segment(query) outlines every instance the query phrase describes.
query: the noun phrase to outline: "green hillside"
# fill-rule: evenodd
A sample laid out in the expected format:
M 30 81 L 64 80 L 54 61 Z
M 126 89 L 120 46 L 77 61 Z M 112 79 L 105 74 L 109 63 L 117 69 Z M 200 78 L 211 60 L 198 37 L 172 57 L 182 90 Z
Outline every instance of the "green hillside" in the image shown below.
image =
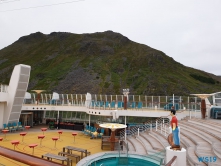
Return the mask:
M 221 90 L 220 77 L 202 71 L 187 67 L 175 61 L 170 57 L 166 55 L 161 51 L 157 50 L 145 45 L 133 42 L 121 34 L 110 31 L 90 34 L 76 34 L 59 32 L 59 33 L 54 32 L 48 35 L 43 34 L 39 32 L 24 36 L 12 44 L 0 51 L 0 83 L 8 84 L 13 68 L 16 64 L 26 64 L 31 66 L 31 76 L 28 90 L 39 89 L 44 89 L 49 92 L 68 93 L 86 93 L 88 92 L 96 94 L 122 94 L 122 88 L 130 88 L 131 94 L 160 95 L 169 95 L 173 94 L 180 95 L 188 95 L 192 93 L 213 93 Z

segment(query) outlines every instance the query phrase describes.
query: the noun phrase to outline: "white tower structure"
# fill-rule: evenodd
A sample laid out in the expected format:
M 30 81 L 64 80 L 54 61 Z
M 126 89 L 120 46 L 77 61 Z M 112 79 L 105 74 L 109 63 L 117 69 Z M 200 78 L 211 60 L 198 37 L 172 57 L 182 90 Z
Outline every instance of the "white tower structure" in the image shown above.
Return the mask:
M 7 87 L 7 91 L 3 92 L 0 92 L 0 117 L 3 117 L 1 118 L 0 119 L 0 128 L 2 128 L 3 124 L 7 124 L 13 122 L 18 122 L 20 117 L 22 106 L 26 91 L 28 86 L 31 68 L 31 67 L 27 65 L 20 64 L 15 66 L 10 79 L 9 86 Z

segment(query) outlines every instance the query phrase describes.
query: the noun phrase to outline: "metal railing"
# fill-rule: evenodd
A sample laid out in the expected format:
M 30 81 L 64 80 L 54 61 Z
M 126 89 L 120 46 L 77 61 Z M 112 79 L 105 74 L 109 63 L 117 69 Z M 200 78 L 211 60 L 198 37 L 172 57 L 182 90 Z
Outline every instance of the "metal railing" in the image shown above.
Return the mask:
M 40 98 L 36 93 L 29 93 L 31 94 L 31 98 L 25 98 L 23 104 L 30 104 L 47 105 L 51 105 L 60 106 L 58 105 L 67 106 L 85 106 L 86 95 L 84 94 L 59 94 L 59 98 L 54 100 L 52 94 L 48 94 L 44 93 L 40 94 Z
M 191 109 L 198 110 L 200 109 L 200 105 L 201 99 L 197 97 L 183 96 L 174 96 L 176 97 L 170 96 L 154 96 L 132 95 L 128 95 L 127 98 L 127 109 L 143 109 L 165 110 L 169 110 L 170 108 L 170 104 L 174 101 L 172 100 L 174 99 L 176 107 L 180 110 L 189 110 Z M 36 93 L 30 93 L 32 98 L 24 99 L 24 104 L 35 104 L 37 103 L 41 105 L 52 105 L 75 106 L 85 106 L 86 98 L 86 94 L 58 94 L 58 99 L 53 99 L 53 95 L 51 94 L 41 93 L 39 97 Z M 124 96 L 122 95 L 102 95 L 92 94 L 89 106 L 89 108 L 94 109 L 94 108 L 99 109 L 124 109 L 123 106 Z M 1 85 L 0 92 L 2 91 L 7 92 L 7 86 L 3 85 Z M 122 105 L 117 103 L 122 101 Z M 111 105 L 112 102 L 115 102 L 115 104 Z
M 141 124 L 130 127 L 130 125 L 128 129 L 125 129 L 120 132 L 120 137 L 121 139 L 125 139 L 125 137 L 137 135 L 139 136 L 140 132 L 151 131 L 153 131 L 154 128 L 156 132 L 161 132 L 159 133 L 166 135 L 164 136 L 168 136 L 169 132 L 169 122 L 170 122 L 169 118 L 161 117 L 159 119 L 158 117 L 154 123 L 153 120 L 150 120 L 145 123 L 146 124 Z
M 174 101 L 176 103 L 179 110 L 184 109 L 189 109 L 192 107 L 195 109 L 199 109 L 201 100 L 200 98 L 191 96 L 148 96 L 142 95 L 128 95 L 127 98 L 127 102 L 130 103 L 136 102 L 136 107 L 137 107 L 139 102 L 142 102 L 142 108 L 151 109 L 171 109 L 167 106 L 165 106 Z M 107 102 L 112 103 L 110 102 L 115 102 L 116 104 L 116 106 L 119 101 L 124 101 L 123 95 L 103 95 L 94 94 L 90 95 L 92 96 L 91 100 L 95 102 L 97 102 L 101 101 L 105 103 Z M 104 108 L 108 105 L 104 104 L 105 107 Z M 100 107 L 98 106 L 100 105 L 96 106 L 94 107 Z

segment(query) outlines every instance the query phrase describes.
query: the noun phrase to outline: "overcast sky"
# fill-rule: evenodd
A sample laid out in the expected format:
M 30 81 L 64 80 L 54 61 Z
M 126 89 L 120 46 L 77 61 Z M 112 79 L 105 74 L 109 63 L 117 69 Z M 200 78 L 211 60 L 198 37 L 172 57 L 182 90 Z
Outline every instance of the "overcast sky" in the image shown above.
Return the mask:
M 80 34 L 85 33 L 103 32 L 109 30 L 120 33 L 133 41 L 147 45 L 151 47 L 162 51 L 175 60 L 186 66 L 202 70 L 217 75 L 221 75 L 221 0 L 0 0 L 0 49 L 1 49 L 11 44 L 22 36 L 28 35 L 39 31 L 45 34 L 49 34 L 52 32 L 68 32 Z

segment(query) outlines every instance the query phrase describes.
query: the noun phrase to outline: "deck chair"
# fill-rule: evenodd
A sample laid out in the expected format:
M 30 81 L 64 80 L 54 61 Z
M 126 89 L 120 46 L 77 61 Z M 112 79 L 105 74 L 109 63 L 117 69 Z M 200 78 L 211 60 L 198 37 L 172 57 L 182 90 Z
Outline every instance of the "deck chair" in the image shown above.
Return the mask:
M 100 130 L 100 133 L 98 133 L 97 138 L 101 138 L 104 134 L 104 130 L 105 131 L 102 127 Z
M 107 100 L 105 103 L 105 109 L 110 107 L 110 104 Z
M 18 126 L 16 122 L 13 122 L 12 124 L 14 129 L 17 131 L 18 130 Z
M 99 109 L 100 105 L 100 101 L 96 101 L 95 103 L 95 107 L 98 107 Z
M 61 104 L 60 97 L 59 99 L 59 94 L 55 92 L 53 92 L 52 97 L 52 98 L 49 102 L 49 104 L 56 105 L 57 105 Z
M 110 108 L 113 109 L 111 108 L 115 108 L 115 101 L 112 101 L 110 104 Z
M 138 109 L 142 109 L 143 102 L 142 104 L 142 102 L 138 102 L 137 110 Z
M 7 125 L 8 124 L 3 124 L 3 129 L 8 130 L 9 129 Z
M 95 104 L 95 102 L 93 101 L 91 101 L 90 106 L 90 108 L 94 108 Z
M 122 109 L 123 108 L 123 104 L 122 101 L 118 101 L 117 107 L 119 108 L 117 109 Z
M 52 121 L 50 122 L 49 123 L 49 129 L 53 130 L 54 128 L 55 130 L 54 126 L 54 122 Z
M 104 101 L 100 101 L 100 108 L 104 107 Z
M 89 135 L 92 136 L 92 133 L 96 131 L 96 128 L 95 127 L 91 127 Z
M 8 129 L 11 133 L 13 129 L 13 127 L 11 123 L 7 123 L 9 124 L 7 125 L 8 127 Z
M 24 130 L 24 128 L 21 123 L 22 122 L 18 122 L 18 130 Z
M 131 107 L 133 109 L 137 108 L 136 107 L 136 102 L 132 102 Z

